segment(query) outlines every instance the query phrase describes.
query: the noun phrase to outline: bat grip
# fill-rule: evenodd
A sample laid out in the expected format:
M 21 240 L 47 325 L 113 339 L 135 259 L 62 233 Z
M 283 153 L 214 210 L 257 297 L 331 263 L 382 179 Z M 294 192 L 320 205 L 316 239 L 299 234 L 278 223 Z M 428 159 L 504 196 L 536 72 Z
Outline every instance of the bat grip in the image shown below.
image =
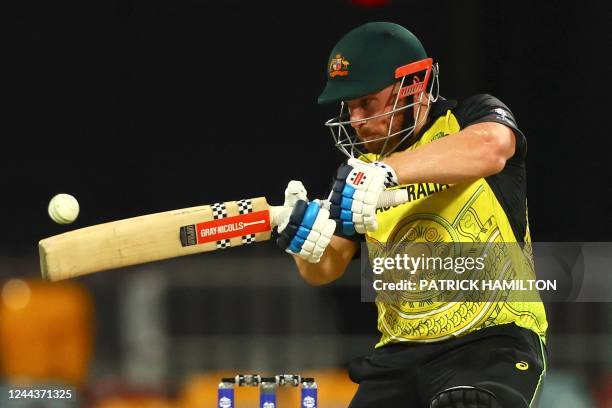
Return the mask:
M 396 190 L 387 190 L 381 193 L 378 199 L 376 207 L 381 208 L 395 206 L 402 204 L 408 201 L 408 193 L 406 189 L 398 189 Z
M 276 227 L 284 223 L 286 223 L 294 207 L 284 206 L 270 206 L 270 221 L 272 228 Z

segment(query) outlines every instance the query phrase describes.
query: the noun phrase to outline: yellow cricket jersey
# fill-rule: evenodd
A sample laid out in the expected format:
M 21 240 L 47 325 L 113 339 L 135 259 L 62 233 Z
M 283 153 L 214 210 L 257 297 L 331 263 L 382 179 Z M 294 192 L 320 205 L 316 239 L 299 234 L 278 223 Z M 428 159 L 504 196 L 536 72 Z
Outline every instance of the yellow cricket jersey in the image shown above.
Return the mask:
M 490 121 L 506 124 L 516 133 L 516 155 L 508 161 L 505 169 L 497 175 L 469 182 L 451 185 L 427 183 L 398 186 L 407 189 L 409 196 L 408 203 L 377 211 L 378 230 L 366 234 L 370 263 L 374 257 L 394 257 L 394 243 L 402 242 L 523 243 L 515 246 L 521 253 L 500 253 L 490 267 L 510 271 L 514 276 L 524 279 L 535 279 L 530 242 L 525 193 L 526 189 L 524 161 L 526 150 L 526 142 L 522 133 L 517 127 L 511 112 L 497 99 L 488 95 L 479 95 L 467 99 L 459 105 L 451 101 L 441 101 L 436 104 L 437 112 L 432 108 L 429 125 L 418 140 L 406 150 L 416 149 L 441 137 L 449 137 L 471 124 Z M 544 340 L 547 327 L 545 311 L 541 301 L 516 301 L 520 294 L 510 291 L 502 300 L 489 302 L 408 302 L 396 301 L 392 303 L 377 301 L 378 328 L 383 335 L 376 347 L 396 342 L 432 342 L 463 335 L 486 327 L 512 323 L 535 332 Z M 376 155 L 368 154 L 370 160 L 376 161 Z

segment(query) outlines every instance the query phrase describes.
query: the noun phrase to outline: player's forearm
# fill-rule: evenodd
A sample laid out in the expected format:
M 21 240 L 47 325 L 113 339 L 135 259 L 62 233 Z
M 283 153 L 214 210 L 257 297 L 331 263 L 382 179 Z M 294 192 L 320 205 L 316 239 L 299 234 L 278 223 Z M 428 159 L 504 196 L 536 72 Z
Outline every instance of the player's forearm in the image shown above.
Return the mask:
M 323 285 L 331 282 L 339 278 L 343 275 L 346 268 L 357 250 L 357 244 L 351 241 L 335 236 L 334 236 L 331 241 L 325 252 L 318 263 L 311 263 L 294 255 L 293 257 L 299 270 L 301 276 L 311 285 Z
M 447 184 L 453 184 L 477 179 L 499 173 L 504 167 L 507 159 L 514 154 L 514 137 L 511 130 L 502 125 L 496 124 L 482 124 L 473 126 L 455 134 L 437 140 L 410 151 L 398 152 L 382 160 L 394 169 L 401 184 L 429 182 Z

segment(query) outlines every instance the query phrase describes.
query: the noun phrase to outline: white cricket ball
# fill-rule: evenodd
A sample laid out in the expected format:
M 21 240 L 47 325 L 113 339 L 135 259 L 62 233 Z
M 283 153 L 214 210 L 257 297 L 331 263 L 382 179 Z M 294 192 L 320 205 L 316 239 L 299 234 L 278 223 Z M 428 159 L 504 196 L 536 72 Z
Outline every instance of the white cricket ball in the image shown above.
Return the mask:
M 75 197 L 71 195 L 62 193 L 54 196 L 49 202 L 48 211 L 50 218 L 58 224 L 69 224 L 76 220 L 79 213 L 79 204 Z

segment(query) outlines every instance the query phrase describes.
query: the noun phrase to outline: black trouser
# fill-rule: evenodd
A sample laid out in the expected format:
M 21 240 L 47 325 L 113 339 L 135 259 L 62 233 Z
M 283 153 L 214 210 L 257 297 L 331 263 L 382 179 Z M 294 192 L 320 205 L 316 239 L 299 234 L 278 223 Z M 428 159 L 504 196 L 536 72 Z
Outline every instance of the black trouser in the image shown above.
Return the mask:
M 349 366 L 349 374 L 352 380 L 360 385 L 349 407 L 354 408 L 428 408 L 432 398 L 445 389 L 462 386 L 471 386 L 493 392 L 502 408 L 513 408 L 536 407 L 535 397 L 541 387 L 545 369 L 545 350 L 535 332 L 510 324 L 482 329 L 461 337 L 433 343 L 405 344 L 393 344 L 374 350 L 372 354 L 353 360 Z

